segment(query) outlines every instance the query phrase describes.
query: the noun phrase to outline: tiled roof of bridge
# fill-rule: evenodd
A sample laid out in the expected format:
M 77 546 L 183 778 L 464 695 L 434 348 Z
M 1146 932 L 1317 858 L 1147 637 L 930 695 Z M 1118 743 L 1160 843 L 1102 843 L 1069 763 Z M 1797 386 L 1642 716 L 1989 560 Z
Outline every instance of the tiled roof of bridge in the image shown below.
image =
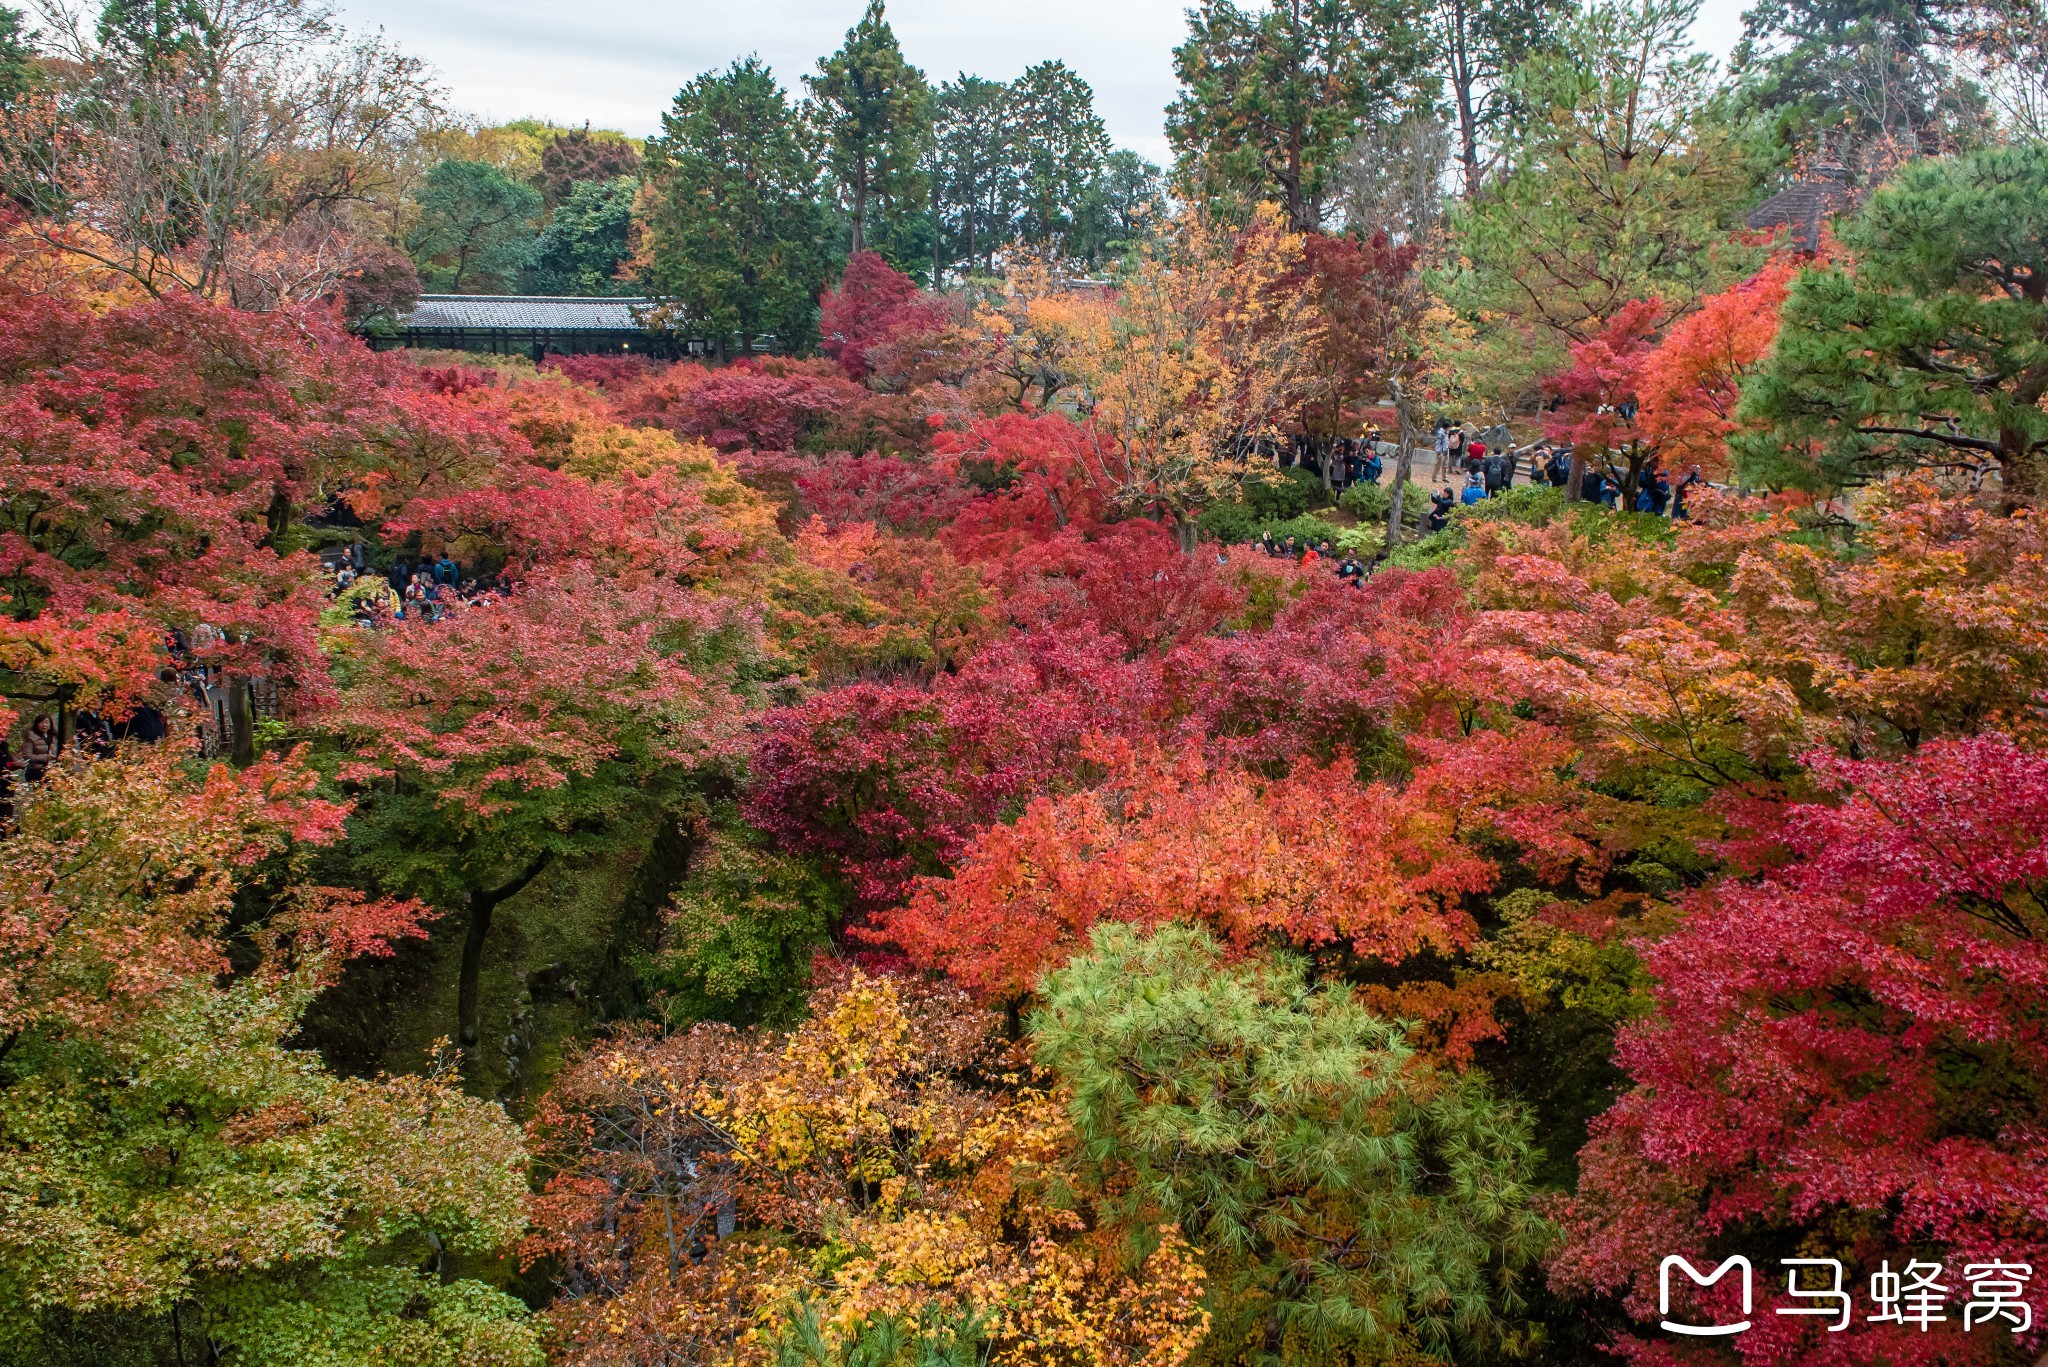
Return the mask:
M 558 331 L 639 331 L 644 326 L 634 312 L 650 306 L 648 299 L 542 296 L 422 295 L 414 309 L 400 319 L 403 327 L 429 329 L 538 329 Z

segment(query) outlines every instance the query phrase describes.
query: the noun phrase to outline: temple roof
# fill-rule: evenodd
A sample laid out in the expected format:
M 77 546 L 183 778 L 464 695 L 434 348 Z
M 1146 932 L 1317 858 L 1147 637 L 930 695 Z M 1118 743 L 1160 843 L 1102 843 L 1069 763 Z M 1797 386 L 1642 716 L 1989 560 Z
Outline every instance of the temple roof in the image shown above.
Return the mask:
M 1823 225 L 1829 219 L 1854 207 L 1859 197 L 1845 170 L 1838 167 L 1823 167 L 1810 177 L 1765 200 L 1745 216 L 1746 226 L 1759 231 L 1782 227 L 1789 228 L 1791 240 L 1803 251 L 1812 252 L 1818 249 Z
M 639 316 L 652 302 L 644 298 L 620 298 L 541 296 L 422 295 L 414 309 L 400 317 L 401 327 L 421 329 L 536 329 L 562 332 L 585 331 L 641 331 L 645 327 Z

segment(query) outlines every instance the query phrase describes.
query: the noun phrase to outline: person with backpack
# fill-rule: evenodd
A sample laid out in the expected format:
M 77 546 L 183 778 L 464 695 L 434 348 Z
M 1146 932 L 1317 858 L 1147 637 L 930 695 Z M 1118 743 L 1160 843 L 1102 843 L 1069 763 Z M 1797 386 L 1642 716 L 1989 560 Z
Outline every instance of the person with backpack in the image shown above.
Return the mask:
M 1547 453 L 1544 474 L 1547 481 L 1553 488 L 1562 489 L 1569 483 L 1571 462 L 1569 455 L 1560 448 L 1551 448 Z

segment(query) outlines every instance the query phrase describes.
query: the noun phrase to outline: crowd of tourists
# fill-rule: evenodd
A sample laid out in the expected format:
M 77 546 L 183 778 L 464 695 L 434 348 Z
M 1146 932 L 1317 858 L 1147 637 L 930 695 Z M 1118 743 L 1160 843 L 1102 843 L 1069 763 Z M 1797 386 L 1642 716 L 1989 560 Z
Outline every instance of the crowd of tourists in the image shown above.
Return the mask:
M 41 712 L 32 718 L 16 752 L 13 742 L 0 734 L 0 836 L 13 829 L 16 796 L 21 787 L 39 785 L 66 752 L 96 758 L 110 758 L 118 741 L 131 740 L 147 744 L 159 742 L 168 736 L 168 724 L 162 711 L 145 700 L 116 720 L 90 707 L 66 715 Z M 173 669 L 163 671 L 166 683 L 177 677 Z
M 1442 420 L 1433 430 L 1430 483 L 1439 486 L 1421 523 L 1427 534 L 1445 530 L 1455 509 L 1502 496 L 1521 480 L 1535 487 L 1567 488 L 1573 480 L 1574 449 L 1545 439 L 1516 448 L 1505 425 L 1482 429 Z M 1398 451 L 1370 427 L 1362 437 L 1323 441 L 1301 436 L 1256 445 L 1255 453 L 1271 457 L 1280 468 L 1312 471 L 1335 491 L 1360 483 L 1379 484 L 1386 469 L 1386 457 Z M 1263 532 L 1236 547 L 1219 546 L 1215 552 L 1219 565 L 1229 564 L 1233 554 L 1292 560 L 1305 566 L 1328 564 L 1340 581 L 1360 587 L 1386 557 L 1383 551 L 1367 561 L 1355 552 L 1339 553 L 1331 542 Z M 1684 519 L 1686 492 L 1706 482 L 1698 465 L 1675 481 L 1652 461 L 1637 472 L 1632 507 L 1635 512 Z M 1585 502 L 1617 509 L 1624 489 L 1608 468 L 1587 462 L 1579 472 L 1578 497 Z
M 1432 495 L 1433 510 L 1426 521 L 1427 531 L 1443 530 L 1451 509 L 1495 497 L 1520 480 L 1564 489 L 1572 479 L 1573 447 L 1542 440 L 1518 448 L 1504 423 L 1483 428 L 1446 419 L 1437 421 L 1430 437 L 1433 456 L 1429 484 L 1441 486 L 1441 493 Z M 1321 440 L 1303 435 L 1255 444 L 1257 453 L 1271 457 L 1280 468 L 1311 471 L 1338 493 L 1360 483 L 1379 484 L 1398 448 L 1385 440 L 1379 427 L 1371 425 L 1361 437 Z M 1632 511 L 1683 518 L 1685 490 L 1705 481 L 1697 465 L 1676 481 L 1652 462 L 1638 473 Z M 1587 463 L 1580 475 L 1579 498 L 1617 509 L 1625 489 L 1605 466 Z
M 171 726 L 163 710 L 145 700 L 116 719 L 92 709 L 36 714 L 17 744 L 0 734 L 0 835 L 13 827 L 16 799 L 23 786 L 40 784 L 64 754 L 103 759 L 124 739 L 152 745 L 168 738 Z M 329 585 L 330 598 L 348 598 L 355 626 L 370 630 L 396 620 L 440 621 L 450 611 L 494 597 L 498 591 L 463 577 L 458 564 L 446 554 L 414 564 L 401 556 L 386 573 L 370 571 L 368 548 L 359 541 L 343 550 Z M 190 740 L 194 753 L 209 758 L 222 752 L 232 725 L 229 691 L 221 666 L 203 659 L 210 647 L 227 641 L 226 632 L 211 623 L 201 623 L 189 629 L 169 627 L 161 642 L 166 661 L 160 679 L 184 696 L 192 726 Z M 263 714 L 273 711 L 270 680 L 254 675 L 248 679 L 252 712 Z
M 347 547 L 334 569 L 330 597 L 347 600 L 353 609 L 352 622 L 361 629 L 375 629 L 390 622 L 412 620 L 439 622 L 451 611 L 492 597 L 495 591 L 473 578 L 464 578 L 459 564 L 444 550 L 436 559 L 412 562 L 402 555 L 384 572 L 371 571 L 368 547 L 358 540 Z

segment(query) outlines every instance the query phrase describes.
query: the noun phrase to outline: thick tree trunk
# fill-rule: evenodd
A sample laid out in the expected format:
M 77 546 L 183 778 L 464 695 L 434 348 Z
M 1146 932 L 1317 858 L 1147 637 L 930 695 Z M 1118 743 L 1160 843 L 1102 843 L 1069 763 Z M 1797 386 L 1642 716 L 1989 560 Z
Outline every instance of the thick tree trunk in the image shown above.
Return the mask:
M 865 249 L 865 216 L 867 201 L 867 190 L 866 177 L 864 173 L 857 176 L 854 191 L 851 220 L 850 254 L 857 254 Z
M 1393 487 L 1391 493 L 1385 544 L 1386 554 L 1391 555 L 1398 546 L 1402 530 L 1405 490 L 1411 477 L 1414 452 L 1414 427 L 1404 387 L 1397 380 L 1392 387 L 1399 423 L 1399 435 Z
M 544 870 L 553 857 L 542 853 L 513 878 L 495 889 L 473 891 L 470 895 L 465 937 L 459 975 L 458 1000 L 458 1042 L 465 1052 L 475 1049 L 480 1036 L 480 982 L 481 962 L 496 907 L 519 893 Z
M 246 674 L 234 673 L 228 676 L 228 716 L 231 738 L 230 759 L 236 768 L 249 768 L 255 761 L 254 720 L 250 681 Z
M 2048 454 L 2027 451 L 2026 435 L 2016 432 L 2008 435 L 2004 442 L 2009 452 L 2016 450 L 2021 454 L 2006 456 L 1999 461 L 2001 488 L 2001 510 L 2007 517 L 2025 509 L 2038 509 L 2048 502 Z
M 1459 154 L 1467 201 L 1476 201 L 1480 191 L 1480 169 L 1477 145 L 1476 111 L 1472 99 L 1473 79 L 1461 50 L 1453 72 L 1452 83 L 1455 93 L 1460 143 Z

